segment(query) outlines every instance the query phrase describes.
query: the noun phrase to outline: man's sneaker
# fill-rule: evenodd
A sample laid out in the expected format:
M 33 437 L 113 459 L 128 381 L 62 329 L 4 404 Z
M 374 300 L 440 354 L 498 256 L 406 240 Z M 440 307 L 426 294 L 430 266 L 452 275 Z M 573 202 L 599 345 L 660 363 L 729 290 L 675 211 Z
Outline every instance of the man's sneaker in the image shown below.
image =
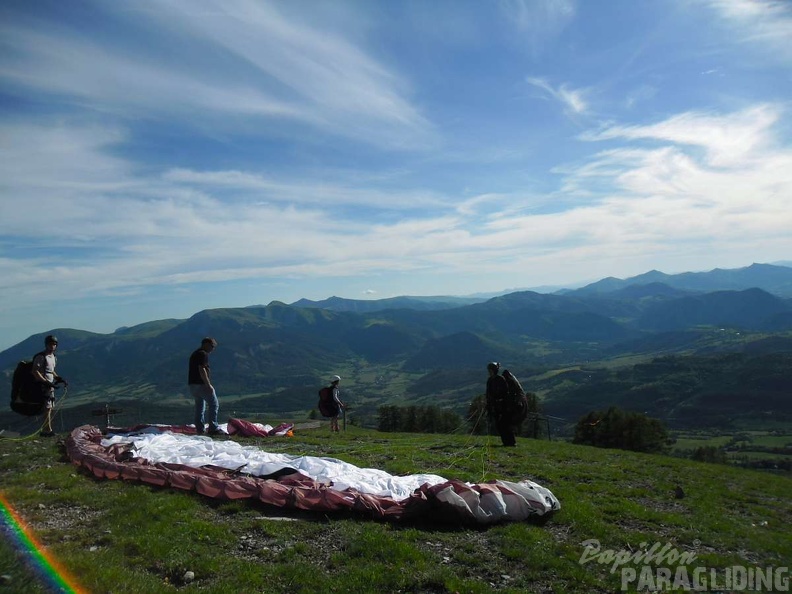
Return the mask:
M 226 435 L 228 434 L 218 428 L 214 429 L 210 429 L 207 431 L 207 435 L 211 436 L 220 435 Z

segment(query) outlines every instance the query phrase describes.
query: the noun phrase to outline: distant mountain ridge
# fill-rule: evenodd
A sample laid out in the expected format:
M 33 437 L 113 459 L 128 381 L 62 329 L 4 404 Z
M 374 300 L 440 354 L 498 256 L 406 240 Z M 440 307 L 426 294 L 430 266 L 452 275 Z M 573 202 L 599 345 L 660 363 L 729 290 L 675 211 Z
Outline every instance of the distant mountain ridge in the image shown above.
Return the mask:
M 8 379 L 17 362 L 41 350 L 44 335 L 55 332 L 60 338 L 59 369 L 71 382 L 75 400 L 114 402 L 126 398 L 159 414 L 169 406 L 185 406 L 186 359 L 204 335 L 215 336 L 221 345 L 212 356 L 213 375 L 223 393 L 245 401 L 253 410 L 304 411 L 314 406 L 315 393 L 330 373 L 341 371 L 361 413 L 374 414 L 379 404 L 418 398 L 425 404 L 439 399 L 462 409 L 480 389 L 485 362 L 497 359 L 526 374 L 529 369 L 577 368 L 595 361 L 625 357 L 743 352 L 759 356 L 787 353 L 792 335 L 792 300 L 771 292 L 792 281 L 792 268 L 756 265 L 735 271 L 713 271 L 692 276 L 651 273 L 623 281 L 609 278 L 581 290 L 554 294 L 520 291 L 484 300 L 447 297 L 410 297 L 361 301 L 333 298 L 319 302 L 301 300 L 291 305 L 275 301 L 266 306 L 204 310 L 185 320 L 158 320 L 104 334 L 72 329 L 55 329 L 35 335 L 0 353 L 0 370 Z M 706 292 L 692 288 L 728 282 L 735 286 L 751 278 L 765 286 Z M 565 376 L 584 382 L 586 374 Z M 548 396 L 567 387 L 554 385 Z
M 759 288 L 776 295 L 784 297 L 792 297 L 792 267 L 755 263 L 750 266 L 736 269 L 723 269 L 717 268 L 708 272 L 692 272 L 670 275 L 655 270 L 633 277 L 622 279 L 612 277 L 606 278 L 573 291 L 566 291 L 565 294 L 585 295 L 610 293 L 630 286 L 660 283 L 676 289 L 699 292 L 708 292 L 730 290 L 742 290 L 752 288 Z
M 453 308 L 486 301 L 486 298 L 445 296 L 419 297 L 404 296 L 371 300 L 359 300 L 347 299 L 334 296 L 327 299 L 316 301 L 301 299 L 290 304 L 297 307 L 327 309 L 334 311 L 361 312 L 369 312 L 393 309 L 409 309 L 427 311 Z
M 719 291 L 680 297 L 674 300 L 660 301 L 647 308 L 636 322 L 644 330 L 675 330 L 704 325 L 729 325 L 758 330 L 772 330 L 776 316 L 782 316 L 790 311 L 790 306 L 780 299 L 760 289 L 755 288 L 742 291 Z

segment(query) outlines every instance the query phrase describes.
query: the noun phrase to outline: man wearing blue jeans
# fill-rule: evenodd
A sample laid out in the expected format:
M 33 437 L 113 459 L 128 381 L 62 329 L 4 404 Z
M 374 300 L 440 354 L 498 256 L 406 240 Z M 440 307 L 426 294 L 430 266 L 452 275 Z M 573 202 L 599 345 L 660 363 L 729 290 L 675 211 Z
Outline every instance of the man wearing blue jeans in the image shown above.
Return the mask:
M 219 402 L 210 378 L 209 355 L 217 346 L 217 341 L 209 336 L 202 340 L 201 347 L 191 354 L 189 361 L 188 384 L 195 403 L 195 425 L 197 434 L 203 434 L 205 430 L 204 419 L 205 412 L 208 408 L 208 435 L 221 433 L 218 423 Z

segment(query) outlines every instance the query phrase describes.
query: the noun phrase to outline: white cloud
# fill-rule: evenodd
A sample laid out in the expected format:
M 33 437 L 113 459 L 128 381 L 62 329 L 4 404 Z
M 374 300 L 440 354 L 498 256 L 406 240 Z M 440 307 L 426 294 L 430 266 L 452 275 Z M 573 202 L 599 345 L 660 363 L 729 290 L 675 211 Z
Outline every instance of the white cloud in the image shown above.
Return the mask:
M 530 84 L 543 90 L 548 95 L 563 105 L 566 110 L 575 114 L 582 114 L 586 112 L 588 107 L 585 97 L 586 91 L 583 89 L 572 89 L 567 85 L 563 84 L 557 88 L 553 88 L 547 81 L 541 78 L 529 77 L 525 80 Z
M 615 261 L 639 274 L 663 261 L 677 261 L 680 271 L 720 266 L 725 256 L 763 262 L 761 254 L 784 253 L 792 248 L 792 210 L 788 207 L 792 189 L 792 151 L 774 145 L 771 131 L 782 113 L 765 104 L 736 113 L 722 116 L 683 114 L 651 126 L 623 126 L 585 136 L 590 140 L 624 140 L 655 139 L 667 145 L 650 149 L 625 146 L 601 152 L 578 166 L 565 168 L 563 188 L 558 197 L 577 196 L 563 208 L 551 213 L 515 213 L 507 217 L 493 217 L 483 225 L 482 237 L 472 238 L 471 243 L 482 242 L 492 249 L 488 270 L 508 267 L 541 268 L 550 276 L 554 267 L 561 267 L 568 276 L 593 279 L 609 273 Z M 691 145 L 705 147 L 703 155 L 690 150 Z
M 772 58 L 788 61 L 792 61 L 792 8 L 787 0 L 701 0 L 706 4 L 716 10 L 728 23 L 733 25 L 734 34 L 739 41 L 756 44 L 771 50 L 769 54 Z
M 61 27 L 8 24 L 0 27 L 0 36 L 5 49 L 0 55 L 0 78 L 8 88 L 27 89 L 69 97 L 98 111 L 133 118 L 174 118 L 200 129 L 204 124 L 212 129 L 241 129 L 256 134 L 247 116 L 266 118 L 262 121 L 297 122 L 336 135 L 389 147 L 424 147 L 435 142 L 432 126 L 409 100 L 409 82 L 369 57 L 363 49 L 330 30 L 317 30 L 296 19 L 283 17 L 275 4 L 234 1 L 194 3 L 151 0 L 136 16 L 142 20 L 143 30 L 133 46 L 114 44 L 111 38 L 86 37 Z M 136 14 L 125 5 L 105 4 L 102 10 Z M 165 39 L 172 45 L 170 54 L 157 53 L 155 48 Z
M 127 178 L 131 168 L 128 163 L 111 155 L 108 149 L 119 145 L 128 139 L 123 131 L 112 127 L 70 125 L 54 120 L 36 122 L 10 121 L 0 122 L 0 177 L 7 186 L 23 185 L 46 188 L 51 186 L 77 188 L 93 187 L 98 188 L 117 187 L 120 181 Z
M 692 112 L 682 114 L 653 125 L 633 126 L 613 126 L 599 132 L 586 134 L 583 138 L 589 140 L 600 140 L 620 138 L 633 139 L 650 139 L 703 148 L 706 152 L 709 164 L 716 166 L 729 166 L 739 164 L 747 159 L 761 155 L 760 150 L 771 141 L 770 131 L 773 124 L 777 122 L 781 113 L 777 106 L 766 104 L 753 107 L 725 116 Z
M 109 155 L 125 135 L 116 129 L 6 125 L 0 131 L 3 155 L 20 157 L 0 166 L 7 182 L 0 205 L 0 236 L 22 235 L 46 249 L 0 259 L 0 299 L 10 305 L 22 294 L 28 304 L 52 298 L 52 285 L 72 297 L 134 293 L 147 287 L 268 278 L 345 278 L 390 272 L 416 275 L 441 270 L 459 275 L 508 274 L 514 270 L 543 270 L 542 278 L 554 283 L 571 277 L 590 278 L 611 259 L 635 260 L 636 272 L 660 258 L 699 259 L 698 270 L 708 258 L 722 257 L 723 250 L 792 249 L 792 215 L 787 201 L 792 194 L 792 154 L 770 142 L 781 112 L 765 104 L 726 116 L 683 114 L 649 126 L 616 126 L 585 136 L 590 141 L 624 142 L 622 147 L 601 151 L 579 166 L 566 168 L 561 190 L 552 195 L 488 193 L 462 200 L 458 206 L 449 198 L 411 189 L 383 191 L 376 186 L 327 185 L 311 179 L 275 179 L 256 172 L 171 170 L 162 175 L 145 175 L 130 162 Z M 392 222 L 353 221 L 339 210 L 342 205 L 403 212 Z M 426 196 L 435 201 L 434 209 L 404 209 L 405 203 L 418 207 Z M 650 148 L 630 146 L 639 140 L 653 140 L 664 145 Z M 556 200 L 563 202 L 553 212 L 536 210 Z M 46 225 L 32 203 L 49 215 Z M 718 243 L 717 255 L 706 252 Z M 701 155 L 689 147 L 704 147 Z
M 430 125 L 406 98 L 407 82 L 375 61 L 345 38 L 329 30 L 316 30 L 304 22 L 286 18 L 275 3 L 228 1 L 209 2 L 215 15 L 196 10 L 193 2 L 159 2 L 159 10 L 153 13 L 164 27 L 176 27 L 180 33 L 189 34 L 229 52 L 253 67 L 262 75 L 275 81 L 307 102 L 311 112 L 317 112 L 325 125 L 337 131 L 362 137 L 376 133 L 372 125 L 405 142 L 410 140 L 405 132 L 426 142 Z
M 155 58 L 123 54 L 120 50 L 64 34 L 56 34 L 9 26 L 0 27 L 0 36 L 20 54 L 14 61 L 4 64 L 0 72 L 7 84 L 30 88 L 43 92 L 77 97 L 96 110 L 135 117 L 145 117 L 148 113 L 186 116 L 197 111 L 206 111 L 210 113 L 285 117 L 306 120 L 314 119 L 302 105 L 277 100 L 248 82 L 229 80 L 217 72 L 210 78 L 200 79 L 193 73 L 158 63 Z
M 792 155 L 774 145 L 772 133 L 783 113 L 775 106 L 761 105 L 726 115 L 686 113 L 647 126 L 613 126 L 584 136 L 587 141 L 623 142 L 622 147 L 600 152 L 575 168 L 566 168 L 562 188 L 555 197 L 567 203 L 552 212 L 536 212 L 534 205 L 551 203 L 554 197 L 517 193 L 485 193 L 458 202 L 430 192 L 321 183 L 311 179 L 277 179 L 257 172 L 172 169 L 161 175 L 145 175 L 130 162 L 110 155 L 127 136 L 116 128 L 6 124 L 0 130 L 0 171 L 7 185 L 0 206 L 0 235 L 24 235 L 54 250 L 0 261 L 4 299 L 29 284 L 28 294 L 46 295 L 45 286 L 54 279 L 74 295 L 128 290 L 147 285 L 314 274 L 318 276 L 367 274 L 383 270 L 419 271 L 447 267 L 465 273 L 508 268 L 541 260 L 558 264 L 573 254 L 587 258 L 674 252 L 693 241 L 704 245 L 727 236 L 736 244 L 789 242 Z M 361 206 L 380 211 L 404 211 L 396 221 L 375 224 L 349 219 L 338 208 Z M 51 223 L 43 225 L 33 203 L 49 214 Z M 630 146 L 641 140 L 654 140 L 660 147 Z
M 413 261 L 411 255 L 434 251 L 438 235 L 448 240 L 447 228 L 454 228 L 455 222 L 445 218 L 422 220 L 401 219 L 395 224 L 374 225 L 345 216 L 340 210 L 347 206 L 389 211 L 413 209 L 423 217 L 431 204 L 444 211 L 444 200 L 430 192 L 385 191 L 372 187 L 332 185 L 308 179 L 274 181 L 262 175 L 237 171 L 203 172 L 176 169 L 154 177 L 138 170 L 132 163 L 110 155 L 125 137 L 119 130 L 95 127 L 6 124 L 0 126 L 0 172 L 4 180 L 0 210 L 0 238 L 14 238 L 33 246 L 11 258 L 0 259 L 0 275 L 4 278 L 0 298 L 10 305 L 21 294 L 27 304 L 52 298 L 52 283 L 71 298 L 104 296 L 137 291 L 150 286 L 284 276 L 364 274 L 372 270 L 408 270 L 427 265 Z
M 226 192 L 229 196 L 246 197 L 255 196 L 258 203 L 264 204 L 268 202 L 306 205 L 365 206 L 397 211 L 420 208 L 423 210 L 448 207 L 448 199 L 431 191 L 413 190 L 388 191 L 369 186 L 358 187 L 354 185 L 338 183 L 306 181 L 304 177 L 300 180 L 278 179 L 257 173 L 238 171 L 198 171 L 183 169 L 173 169 L 163 173 L 163 180 L 187 187 L 195 187 L 209 190 Z

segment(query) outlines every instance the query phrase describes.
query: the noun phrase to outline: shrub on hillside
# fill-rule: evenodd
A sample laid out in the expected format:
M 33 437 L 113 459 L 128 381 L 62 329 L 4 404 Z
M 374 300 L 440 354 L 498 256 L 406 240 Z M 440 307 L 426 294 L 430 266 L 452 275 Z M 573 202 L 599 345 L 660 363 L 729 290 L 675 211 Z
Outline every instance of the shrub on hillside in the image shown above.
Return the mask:
M 667 430 L 661 421 L 649 417 L 641 413 L 622 410 L 616 407 L 611 407 L 606 412 L 598 411 L 590 412 L 579 420 L 575 428 L 573 443 L 608 448 L 615 448 L 640 452 L 662 452 L 668 450 L 669 440 Z

